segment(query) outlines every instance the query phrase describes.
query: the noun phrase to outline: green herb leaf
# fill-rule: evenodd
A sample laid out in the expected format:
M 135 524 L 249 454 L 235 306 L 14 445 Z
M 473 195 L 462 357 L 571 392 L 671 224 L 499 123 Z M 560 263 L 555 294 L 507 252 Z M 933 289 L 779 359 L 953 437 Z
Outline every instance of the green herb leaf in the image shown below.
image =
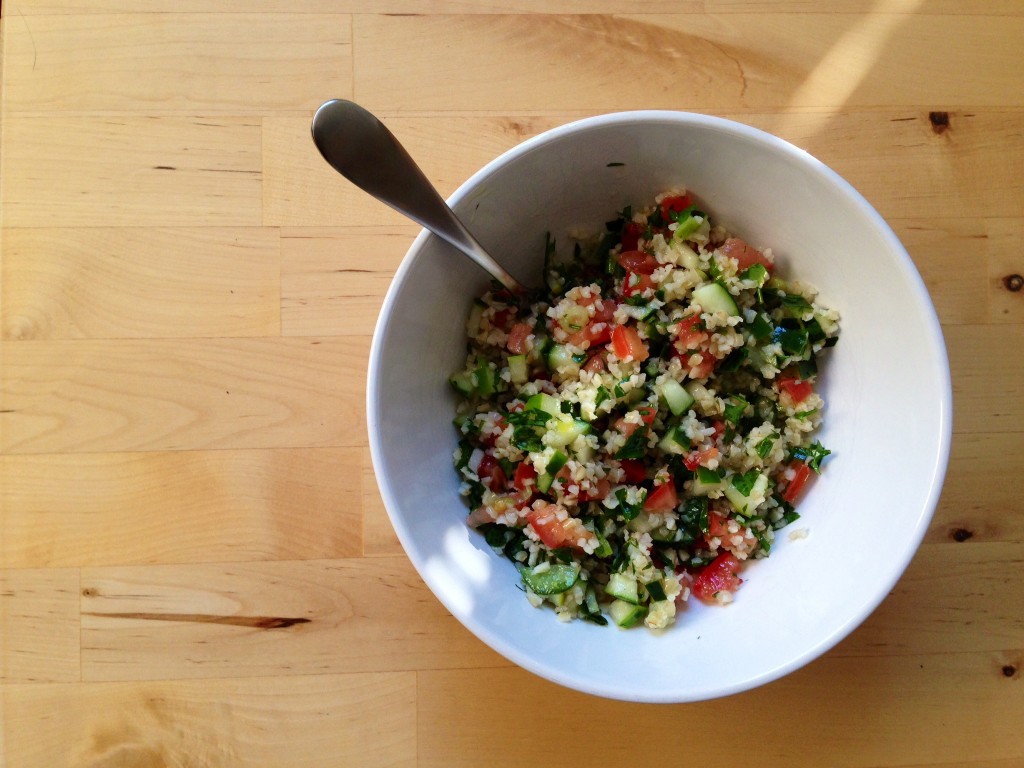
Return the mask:
M 779 435 L 778 433 L 772 433 L 767 436 L 757 443 L 755 447 L 755 451 L 760 458 L 765 459 L 771 452 L 775 442 Z
M 647 447 L 647 431 L 646 427 L 637 427 L 629 437 L 624 445 L 618 450 L 614 456 L 617 459 L 637 459 L 641 458 L 645 455 Z
M 740 475 L 734 475 L 731 480 L 732 484 L 743 496 L 748 497 L 756 482 L 759 476 L 759 472 L 754 468 L 745 473 Z
M 759 263 L 751 265 L 738 276 L 742 280 L 749 280 L 755 282 L 759 288 L 764 285 L 768 278 L 768 272 L 765 266 Z
M 813 470 L 817 473 L 820 473 L 820 462 L 827 456 L 831 454 L 831 451 L 825 448 L 820 442 L 817 441 L 810 446 L 797 448 L 792 451 L 792 457 L 797 460 L 804 461 Z
M 760 341 L 766 340 L 772 336 L 774 329 L 772 325 L 763 313 L 758 313 L 749 325 L 749 329 L 755 340 Z
M 781 300 L 781 306 L 795 317 L 800 317 L 805 314 L 812 311 L 812 306 L 804 297 L 797 294 L 785 294 Z
M 737 424 L 742 417 L 745 410 L 749 404 L 747 400 L 740 395 L 733 395 L 728 398 L 725 405 L 724 414 L 725 420 L 732 424 Z
M 721 482 L 722 478 L 719 472 L 702 466 L 699 466 L 696 471 L 697 477 L 700 482 L 704 484 L 715 484 Z

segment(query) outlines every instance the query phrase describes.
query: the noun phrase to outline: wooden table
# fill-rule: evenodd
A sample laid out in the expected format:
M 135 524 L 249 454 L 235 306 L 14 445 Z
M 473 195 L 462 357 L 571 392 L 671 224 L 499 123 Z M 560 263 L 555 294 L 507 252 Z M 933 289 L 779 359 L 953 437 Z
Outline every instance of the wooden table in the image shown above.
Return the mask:
M 4 750 L 8 768 L 79 766 L 567 766 L 646 765 L 1024 766 L 1024 331 L 1024 6 L 1019 0 L 643 0 L 256 0 L 8 0 L 3 6 L 2 200 L 2 400 L 0 404 L 0 669 Z M 363 407 L 368 344 L 381 299 L 417 228 L 348 185 L 320 160 L 308 136 L 311 112 L 329 97 L 353 97 L 381 115 L 446 194 L 488 160 L 527 137 L 577 117 L 630 108 L 670 108 L 724 115 L 768 130 L 804 147 L 852 181 L 896 228 L 929 286 L 946 334 L 955 392 L 955 437 L 945 492 L 923 547 L 892 594 L 866 623 L 826 656 L 783 680 L 732 698 L 682 706 L 630 705 L 570 692 L 520 670 L 476 640 L 441 607 L 414 572 L 391 531 L 369 464 Z

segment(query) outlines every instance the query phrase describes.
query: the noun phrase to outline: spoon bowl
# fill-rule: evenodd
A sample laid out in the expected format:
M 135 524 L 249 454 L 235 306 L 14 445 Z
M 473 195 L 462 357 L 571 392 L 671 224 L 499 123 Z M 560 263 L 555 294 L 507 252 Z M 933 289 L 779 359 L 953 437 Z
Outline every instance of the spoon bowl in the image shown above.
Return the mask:
M 334 98 L 322 104 L 315 113 L 311 126 L 313 141 L 326 161 L 353 184 L 421 225 L 471 258 L 504 286 L 517 293 L 525 292 L 522 284 L 511 275 L 484 249 L 442 198 L 409 154 L 389 130 L 371 113 L 354 102 Z

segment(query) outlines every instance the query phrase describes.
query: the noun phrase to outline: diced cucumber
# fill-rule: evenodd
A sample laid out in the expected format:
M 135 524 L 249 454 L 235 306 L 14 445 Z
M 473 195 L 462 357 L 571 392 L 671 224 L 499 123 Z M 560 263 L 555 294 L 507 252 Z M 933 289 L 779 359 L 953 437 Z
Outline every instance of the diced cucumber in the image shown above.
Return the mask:
M 690 440 L 686 437 L 685 432 L 677 425 L 666 431 L 658 446 L 663 452 L 677 455 L 681 455 L 689 451 L 690 445 Z
M 696 495 L 705 496 L 714 491 L 722 490 L 725 484 L 718 472 L 701 467 L 698 467 L 693 482 L 693 493 Z
M 734 299 L 725 287 L 719 283 L 713 282 L 701 286 L 692 292 L 692 301 L 700 306 L 704 312 L 712 313 L 721 311 L 731 316 L 739 316 L 740 312 Z
M 725 482 L 722 487 L 725 496 L 737 511 L 745 516 L 751 516 L 757 508 L 765 501 L 769 483 L 768 475 L 761 473 L 757 478 L 748 495 L 744 495 L 732 482 Z
M 528 380 L 528 370 L 527 359 L 525 355 L 515 355 L 508 358 L 508 362 L 511 382 L 517 384 L 525 384 Z
M 680 242 L 685 240 L 699 229 L 704 222 L 704 218 L 690 214 L 686 219 L 679 222 L 673 234 L 673 240 Z
M 593 588 L 587 588 L 585 595 L 585 606 L 588 612 L 592 614 L 600 614 L 600 608 L 597 597 L 596 592 Z
M 469 338 L 474 338 L 479 334 L 483 310 L 482 306 L 474 303 L 468 316 L 466 330 Z
M 545 393 L 539 393 L 530 397 L 526 403 L 526 408 L 529 410 L 541 411 L 553 417 L 561 413 L 560 401 L 556 398 Z
M 642 620 L 646 612 L 645 607 L 620 600 L 615 600 L 610 605 L 608 609 L 609 615 L 618 627 L 625 628 L 629 628 L 634 626 Z
M 535 573 L 533 568 L 523 565 L 518 566 L 524 585 L 537 595 L 544 596 L 551 596 L 565 592 L 574 586 L 579 577 L 580 571 L 580 564 L 575 562 L 570 564 L 553 563 L 545 570 L 540 573 Z
M 679 255 L 679 264 L 687 269 L 700 270 L 701 264 L 699 254 L 683 242 L 676 242 L 673 247 Z
M 636 578 L 622 573 L 614 573 L 610 575 L 608 583 L 605 588 L 606 594 L 619 600 L 634 604 L 639 604 L 639 592 Z
M 661 394 L 673 415 L 682 415 L 691 407 L 694 402 L 694 398 L 680 383 L 673 379 L 668 378 L 661 384 Z
M 594 531 L 600 545 L 594 551 L 594 557 L 601 558 L 607 558 L 612 556 L 613 550 L 606 537 L 599 530 Z
M 544 493 L 548 492 L 554 480 L 553 474 L 543 473 L 537 477 L 537 488 L 539 492 Z
M 581 435 L 590 433 L 591 428 L 590 424 L 580 419 L 574 419 L 563 413 L 555 423 L 555 428 L 548 431 L 547 444 L 557 447 L 563 447 L 571 444 Z
M 450 376 L 449 381 L 454 389 L 465 397 L 471 396 L 474 391 L 474 383 L 473 372 L 467 371 L 463 371 Z
M 561 450 L 556 450 L 545 468 L 545 474 L 551 475 L 553 477 L 564 467 L 568 460 L 568 456 Z
M 488 397 L 494 394 L 496 390 L 496 377 L 495 373 L 486 362 L 481 360 L 477 368 L 473 374 L 476 392 L 483 397 Z
M 550 371 L 556 372 L 560 369 L 568 368 L 572 371 L 578 370 L 579 366 L 573 358 L 572 354 L 566 345 L 556 343 L 552 345 L 546 359 L 547 365 Z

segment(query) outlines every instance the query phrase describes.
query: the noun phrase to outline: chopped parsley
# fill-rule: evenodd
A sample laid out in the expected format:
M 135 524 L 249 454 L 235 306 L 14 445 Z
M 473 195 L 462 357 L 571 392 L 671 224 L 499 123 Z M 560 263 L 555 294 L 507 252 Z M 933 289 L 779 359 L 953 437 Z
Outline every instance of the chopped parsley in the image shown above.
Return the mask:
M 792 458 L 798 460 L 803 461 L 813 470 L 817 473 L 820 473 L 820 462 L 827 456 L 831 454 L 831 451 L 825 448 L 819 441 L 815 441 L 811 446 L 796 448 L 792 451 Z

